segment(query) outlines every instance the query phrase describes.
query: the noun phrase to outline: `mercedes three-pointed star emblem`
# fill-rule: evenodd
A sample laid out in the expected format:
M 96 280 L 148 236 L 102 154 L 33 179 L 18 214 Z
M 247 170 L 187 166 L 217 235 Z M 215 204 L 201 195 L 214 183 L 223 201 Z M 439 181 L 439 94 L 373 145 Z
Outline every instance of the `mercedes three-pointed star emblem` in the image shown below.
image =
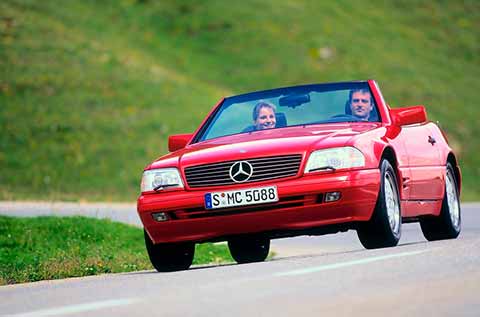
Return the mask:
M 235 182 L 239 183 L 247 181 L 252 175 L 253 173 L 253 168 L 251 164 L 249 162 L 245 161 L 238 161 L 233 164 L 230 168 L 229 173 L 231 179 Z

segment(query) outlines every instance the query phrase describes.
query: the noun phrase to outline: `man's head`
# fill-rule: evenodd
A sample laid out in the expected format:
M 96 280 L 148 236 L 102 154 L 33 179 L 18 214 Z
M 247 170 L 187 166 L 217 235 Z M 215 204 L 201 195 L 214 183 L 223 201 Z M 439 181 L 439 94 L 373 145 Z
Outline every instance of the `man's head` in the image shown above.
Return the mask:
M 354 89 L 350 91 L 349 98 L 349 102 L 352 115 L 362 120 L 369 120 L 370 113 L 373 109 L 373 101 L 369 89 Z
M 256 130 L 260 130 L 274 128 L 276 123 L 276 118 L 275 116 L 276 106 L 268 102 L 263 101 L 256 104 L 253 110 L 253 117 L 254 123 Z

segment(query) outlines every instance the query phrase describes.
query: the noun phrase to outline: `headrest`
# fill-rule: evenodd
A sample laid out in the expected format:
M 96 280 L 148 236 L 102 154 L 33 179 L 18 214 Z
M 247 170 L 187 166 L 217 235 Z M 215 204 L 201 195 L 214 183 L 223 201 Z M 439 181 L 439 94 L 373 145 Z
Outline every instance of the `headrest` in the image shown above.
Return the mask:
M 285 114 L 280 112 L 276 112 L 278 113 L 275 113 L 276 119 L 276 127 L 286 127 L 287 125 L 287 120 Z

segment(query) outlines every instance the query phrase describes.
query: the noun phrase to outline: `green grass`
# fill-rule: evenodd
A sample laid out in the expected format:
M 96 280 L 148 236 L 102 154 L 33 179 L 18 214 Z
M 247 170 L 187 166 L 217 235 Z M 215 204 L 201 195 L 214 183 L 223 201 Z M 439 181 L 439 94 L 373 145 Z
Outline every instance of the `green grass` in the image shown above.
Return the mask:
M 108 273 L 126 272 L 153 269 L 146 253 L 143 236 L 143 230 L 135 227 L 109 221 L 79 217 L 54 217 L 16 218 L 0 216 L 0 285 L 37 281 L 42 280 L 84 276 Z M 215 264 L 233 261 L 226 245 L 217 245 L 207 243 L 196 246 L 194 264 Z
M 478 103 L 480 64 L 480 3 L 476 1 L 431 1 L 425 2 L 399 1 L 253 1 L 151 1 L 147 0 L 95 1 L 66 1 L 4 0 L 0 5 L 0 199 L 106 200 L 132 201 L 138 193 L 142 168 L 153 159 L 167 152 L 167 135 L 192 132 L 221 96 L 294 84 L 374 78 L 379 82 L 387 102 L 393 106 L 425 104 L 431 120 L 440 122 L 459 158 L 464 177 L 463 200 L 480 200 L 480 189 L 476 181 L 480 176 L 480 135 L 477 131 L 480 114 Z M 324 50 L 332 54 L 325 58 Z

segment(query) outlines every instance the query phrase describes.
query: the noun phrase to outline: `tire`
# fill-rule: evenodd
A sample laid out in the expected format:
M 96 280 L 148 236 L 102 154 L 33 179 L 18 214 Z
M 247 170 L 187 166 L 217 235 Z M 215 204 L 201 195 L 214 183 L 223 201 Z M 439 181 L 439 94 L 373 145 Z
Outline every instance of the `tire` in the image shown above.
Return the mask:
M 457 238 L 461 231 L 461 212 L 459 195 L 458 190 L 458 185 L 452 165 L 447 162 L 446 170 L 445 187 L 445 191 L 441 209 L 439 216 L 431 217 L 426 217 L 420 220 L 420 225 L 425 238 L 430 241 Z
M 166 272 L 183 270 L 187 270 L 192 264 L 195 250 L 195 244 L 190 242 L 180 243 L 169 243 L 153 244 L 153 243 L 145 230 L 144 232 L 145 242 L 147 251 L 151 262 L 154 268 L 159 272 Z
M 236 262 L 240 264 L 244 263 L 261 262 L 265 260 L 269 254 L 270 242 L 269 238 L 257 237 L 246 237 L 242 238 L 238 238 L 234 239 L 228 241 L 228 246 L 231 254 L 233 258 Z
M 376 205 L 371 219 L 367 222 L 359 224 L 357 230 L 357 234 L 362 245 L 367 249 L 372 249 L 390 247 L 396 246 L 400 240 L 401 234 L 401 226 L 402 224 L 400 199 L 396 174 L 389 161 L 384 159 L 380 165 L 381 176 L 379 193 Z

